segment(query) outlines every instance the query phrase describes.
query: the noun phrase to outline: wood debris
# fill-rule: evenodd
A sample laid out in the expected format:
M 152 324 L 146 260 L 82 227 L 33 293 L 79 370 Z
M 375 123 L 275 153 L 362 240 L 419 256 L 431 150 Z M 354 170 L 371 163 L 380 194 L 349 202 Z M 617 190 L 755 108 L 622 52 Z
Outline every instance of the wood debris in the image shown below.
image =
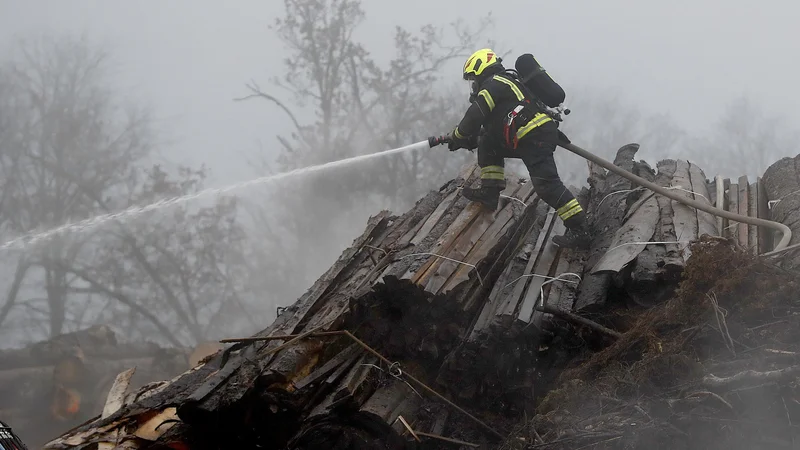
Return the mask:
M 121 408 L 115 400 L 112 413 L 75 428 L 47 445 L 48 449 L 89 448 L 97 442 L 123 442 L 131 448 L 179 447 L 204 448 L 346 448 L 347 439 L 363 439 L 383 446 L 366 448 L 407 448 L 432 436 L 469 445 L 493 445 L 498 441 L 490 430 L 509 433 L 510 424 L 533 412 L 545 393 L 536 391 L 548 381 L 542 373 L 563 362 L 565 355 L 547 349 L 569 334 L 601 348 L 625 339 L 626 334 L 597 313 L 619 302 L 650 306 L 670 299 L 693 252 L 690 243 L 705 235 L 729 237 L 754 250 L 765 251 L 770 244 L 769 235 L 756 229 L 739 227 L 631 185 L 628 180 L 595 167 L 589 172 L 589 188 L 572 189 L 589 213 L 595 237 L 589 251 L 563 250 L 552 244 L 552 236 L 565 232 L 562 220 L 534 194 L 531 183 L 511 178 L 501 207 L 493 213 L 465 200 L 459 189 L 476 181 L 479 171 L 473 164 L 437 191 L 430 192 L 405 214 L 393 215 L 384 211 L 370 218 L 365 230 L 313 286 L 264 330 L 197 361 L 197 366 L 148 392 L 126 396 Z M 763 218 L 767 199 L 775 197 L 769 176 L 750 185 L 744 178 L 732 184 L 719 177 L 709 180 L 701 169 L 688 161 L 664 160 L 655 169 L 633 159 L 640 146 L 631 143 L 619 149 L 614 164 L 694 199 Z M 380 358 L 340 333 L 344 329 L 380 354 Z M 434 390 L 437 396 L 410 381 L 412 376 Z

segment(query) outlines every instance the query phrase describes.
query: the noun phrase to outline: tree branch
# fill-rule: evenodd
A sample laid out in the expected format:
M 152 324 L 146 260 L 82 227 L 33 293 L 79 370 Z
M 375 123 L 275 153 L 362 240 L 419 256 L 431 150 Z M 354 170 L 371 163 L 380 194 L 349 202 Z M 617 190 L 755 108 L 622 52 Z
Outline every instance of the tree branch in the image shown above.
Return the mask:
M 96 293 L 105 295 L 118 301 L 144 317 L 152 323 L 171 344 L 181 349 L 183 345 L 180 341 L 167 326 L 160 321 L 157 316 L 120 291 L 107 288 L 101 283 L 90 275 L 87 271 L 74 267 L 68 267 L 64 266 L 63 269 L 68 272 L 73 273 L 91 286 L 91 290 L 75 288 L 69 288 L 73 292 Z M 59 261 L 55 263 L 61 264 Z
M 284 111 L 293 123 L 298 133 L 302 133 L 302 127 L 293 113 L 286 105 L 275 97 L 262 91 L 254 81 L 253 81 L 245 86 L 251 91 L 251 94 L 243 97 L 232 99 L 235 101 L 244 101 L 255 97 L 259 97 L 265 99 L 274 103 Z
M 0 326 L 1 326 L 10 313 L 16 301 L 23 281 L 27 272 L 30 267 L 30 263 L 21 258 L 17 265 L 11 286 L 6 297 L 6 302 L 0 310 Z
M 588 327 L 592 329 L 617 339 L 622 337 L 622 333 L 613 330 L 599 324 L 591 320 L 570 312 L 564 311 L 556 307 L 548 305 L 541 305 L 536 307 L 537 311 L 554 315 L 571 322 Z

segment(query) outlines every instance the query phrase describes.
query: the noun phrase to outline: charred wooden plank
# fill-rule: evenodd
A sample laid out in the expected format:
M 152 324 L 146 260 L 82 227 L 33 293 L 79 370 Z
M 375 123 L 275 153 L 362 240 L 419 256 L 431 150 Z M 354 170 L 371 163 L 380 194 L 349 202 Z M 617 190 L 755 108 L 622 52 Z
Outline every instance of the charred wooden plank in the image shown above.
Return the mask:
M 574 303 L 574 294 L 579 279 L 570 276 L 566 276 L 559 280 L 555 280 L 547 285 L 545 288 L 546 299 L 545 304 L 551 305 L 565 311 L 571 311 Z M 556 259 L 557 264 L 553 273 L 553 277 L 558 277 L 564 274 L 578 270 L 578 265 L 573 264 L 570 258 L 570 251 L 566 249 L 560 249 Z
M 525 238 L 523 244 L 512 259 L 494 285 L 480 314 L 472 326 L 469 339 L 474 340 L 491 325 L 497 322 L 498 318 L 504 316 L 508 318 L 506 327 L 510 325 L 511 317 L 517 310 L 527 278 L 521 278 L 524 274 L 529 273 L 532 268 L 542 243 L 538 241 L 542 230 L 550 226 L 548 220 L 552 220 L 552 215 L 545 214 L 548 208 L 543 202 L 536 209 L 535 213 L 536 217 L 529 229 L 524 234 Z
M 560 249 L 547 237 L 542 252 L 534 268 L 534 273 L 541 276 L 532 277 L 519 313 L 517 319 L 527 323 L 533 323 L 536 327 L 541 329 L 542 321 L 542 315 L 535 310 L 537 303 L 545 301 L 542 297 L 542 287 L 553 275 L 555 267 L 558 263 L 557 258 Z M 551 230 L 551 236 L 563 233 L 565 229 L 563 222 L 560 218 L 556 219 Z
M 351 344 L 322 365 L 307 376 L 293 383 L 296 389 L 302 389 L 328 376 L 347 361 L 355 358 L 359 353 L 364 352 L 362 348 L 356 344 Z
M 373 355 L 363 354 L 340 382 L 337 389 L 329 395 L 321 402 L 316 405 L 313 405 L 313 409 L 309 412 L 309 417 L 325 414 L 331 409 L 346 404 L 350 404 L 354 407 L 359 408 L 363 403 L 374 391 L 374 387 L 368 383 L 368 378 L 379 362 Z
M 526 288 L 531 282 L 537 266 L 556 220 L 555 210 L 548 208 L 549 209 L 543 226 L 538 235 L 536 243 L 532 250 L 527 264 L 520 279 L 514 281 L 512 294 L 507 298 L 498 310 L 496 314 L 499 316 L 507 316 L 517 320 L 526 300 Z M 527 317 L 530 318 L 531 309 Z

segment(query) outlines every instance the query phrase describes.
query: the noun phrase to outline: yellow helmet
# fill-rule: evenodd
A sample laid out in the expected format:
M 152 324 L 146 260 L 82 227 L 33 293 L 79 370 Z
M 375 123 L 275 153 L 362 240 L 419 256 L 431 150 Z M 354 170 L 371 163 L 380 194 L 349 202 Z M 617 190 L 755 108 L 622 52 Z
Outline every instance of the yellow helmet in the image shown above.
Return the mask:
M 500 63 L 502 60 L 494 51 L 488 48 L 484 48 L 473 53 L 467 60 L 463 69 L 463 78 L 466 80 L 474 79 L 481 75 L 487 67 L 490 67 Z

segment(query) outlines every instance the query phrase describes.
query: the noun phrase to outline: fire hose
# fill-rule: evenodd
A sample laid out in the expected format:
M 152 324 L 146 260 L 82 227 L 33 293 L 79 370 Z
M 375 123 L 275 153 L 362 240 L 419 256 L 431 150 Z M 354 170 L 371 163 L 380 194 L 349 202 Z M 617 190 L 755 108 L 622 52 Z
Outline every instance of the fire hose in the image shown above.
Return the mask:
M 800 244 L 789 246 L 792 235 L 791 228 L 779 222 L 736 214 L 693 199 L 688 198 L 638 176 L 600 157 L 569 142 L 559 141 L 558 145 L 587 160 L 591 161 L 608 170 L 631 181 L 640 186 L 690 207 L 721 217 L 741 223 L 768 228 L 778 231 L 782 234 L 781 239 L 772 251 L 759 255 L 762 256 L 773 256 L 792 249 L 800 248 Z M 427 138 L 430 147 L 448 143 L 452 138 L 448 135 Z

